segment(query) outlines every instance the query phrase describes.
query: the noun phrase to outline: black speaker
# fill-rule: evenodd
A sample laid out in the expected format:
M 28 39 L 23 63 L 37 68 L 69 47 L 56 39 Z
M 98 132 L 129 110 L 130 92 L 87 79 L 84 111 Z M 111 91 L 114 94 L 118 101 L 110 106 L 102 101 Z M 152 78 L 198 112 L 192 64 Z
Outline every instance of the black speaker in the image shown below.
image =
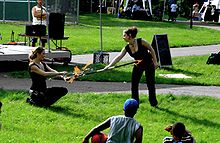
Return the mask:
M 65 14 L 61 13 L 50 13 L 49 18 L 49 38 L 56 39 L 62 39 L 64 36 L 64 30 L 65 18 Z
M 46 34 L 46 26 L 44 25 L 26 25 L 26 27 L 25 32 L 27 36 L 45 36 Z
M 33 36 L 33 29 L 32 25 L 26 25 L 25 30 L 25 34 L 28 36 Z

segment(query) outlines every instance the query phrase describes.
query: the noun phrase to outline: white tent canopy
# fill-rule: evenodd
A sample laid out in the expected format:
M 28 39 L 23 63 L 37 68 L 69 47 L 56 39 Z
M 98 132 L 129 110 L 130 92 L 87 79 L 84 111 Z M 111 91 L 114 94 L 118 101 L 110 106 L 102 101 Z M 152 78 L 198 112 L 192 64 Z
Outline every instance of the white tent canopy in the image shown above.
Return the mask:
M 151 4 L 151 0 L 142 0 L 142 3 L 143 9 L 146 9 L 146 3 L 145 5 L 146 1 L 148 1 L 150 13 L 152 16 L 152 9 Z M 126 9 L 127 8 L 129 3 L 131 0 L 126 0 L 125 6 L 124 9 Z M 122 0 L 121 2 L 122 4 L 124 0 Z
M 211 4 L 211 5 L 216 7 L 216 9 L 220 9 L 220 0 L 208 0 L 206 1 L 205 1 L 199 11 L 200 15 L 202 20 L 204 20 L 207 9 L 207 6 L 210 2 Z M 217 22 L 220 22 L 220 14 L 219 17 L 219 21 Z
M 220 0 L 214 0 L 210 1 L 211 3 L 211 5 L 215 5 L 217 9 L 220 9 Z

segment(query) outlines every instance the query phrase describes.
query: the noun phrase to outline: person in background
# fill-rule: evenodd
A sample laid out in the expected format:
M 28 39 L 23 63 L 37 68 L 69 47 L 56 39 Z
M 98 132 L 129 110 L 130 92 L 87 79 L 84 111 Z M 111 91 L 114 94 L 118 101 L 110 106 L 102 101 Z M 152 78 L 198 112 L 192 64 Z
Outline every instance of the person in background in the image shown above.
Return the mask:
M 63 78 L 64 80 L 65 76 L 64 75 L 68 73 L 66 71 L 60 72 L 57 71 L 48 66 L 44 61 L 45 55 L 45 51 L 43 47 L 38 47 L 33 51 L 29 57 L 30 61 L 28 70 L 31 78 L 32 80 L 32 84 L 30 90 L 30 98 L 27 98 L 27 102 L 34 105 L 40 106 L 47 107 L 53 104 L 62 97 L 67 94 L 68 91 L 67 88 L 63 87 L 54 87 L 48 88 L 46 84 L 46 78 L 51 77 L 56 77 Z
M 199 20 L 199 5 L 197 1 L 193 6 L 193 13 L 192 14 L 193 20 Z
M 180 122 L 177 122 L 172 125 L 167 126 L 165 129 L 166 131 L 171 132 L 169 133 L 173 136 L 171 137 L 165 137 L 163 141 L 163 143 L 195 143 L 195 139 L 192 136 L 190 131 L 186 130 L 185 126 L 184 124 Z
M 143 128 L 140 123 L 139 123 L 133 118 L 135 115 L 137 111 L 139 106 L 137 101 L 134 99 L 127 99 L 124 104 L 123 111 L 124 109 L 124 115 L 113 116 L 109 118 L 102 123 L 92 129 L 84 138 L 82 143 L 89 143 L 89 139 L 94 135 L 110 127 L 110 129 L 106 143 L 113 143 L 111 142 L 118 143 L 133 143 L 135 140 L 135 143 L 142 143 L 143 132 Z
M 213 21 L 212 16 L 212 10 L 213 8 L 211 4 L 211 0 L 207 6 L 206 5 L 206 10 L 204 18 L 205 23 L 207 21 Z
M 144 71 L 145 73 L 146 81 L 149 93 L 149 101 L 152 107 L 157 107 L 158 102 L 156 98 L 155 81 L 155 71 L 158 66 L 157 60 L 154 49 L 152 47 L 147 41 L 142 38 L 136 38 L 138 31 L 137 27 L 131 27 L 123 31 L 123 38 L 126 43 L 127 41 L 127 44 L 115 58 L 111 61 L 109 65 L 108 65 L 103 69 L 107 69 L 114 65 L 122 59 L 126 54 L 127 53 L 136 60 L 139 60 L 140 62 L 134 65 L 132 73 L 132 79 L 131 86 L 132 98 L 136 99 L 139 104 L 139 83 L 141 78 L 143 74 Z
M 173 2 L 170 7 L 171 11 L 171 19 L 172 21 L 176 21 L 177 13 L 177 5 L 175 1 L 174 0 L 174 4 Z
M 33 19 L 32 21 L 32 25 L 43 25 L 47 26 L 47 22 L 46 18 L 47 16 L 46 9 L 43 5 L 43 0 L 37 0 L 37 5 L 32 8 L 32 15 Z M 37 38 L 32 38 L 32 46 L 35 47 L 37 42 Z M 40 39 L 41 41 L 42 47 L 45 47 L 45 43 L 48 41 L 45 39 Z

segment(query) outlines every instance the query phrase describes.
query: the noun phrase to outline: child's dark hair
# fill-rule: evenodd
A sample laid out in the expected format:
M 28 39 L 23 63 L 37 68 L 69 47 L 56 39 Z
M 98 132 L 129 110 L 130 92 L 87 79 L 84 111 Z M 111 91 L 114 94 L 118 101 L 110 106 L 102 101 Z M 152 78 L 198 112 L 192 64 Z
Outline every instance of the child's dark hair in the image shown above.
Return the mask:
M 183 137 L 186 131 L 185 126 L 184 124 L 180 122 L 175 122 L 177 123 L 173 124 L 172 129 L 173 136 L 174 135 L 180 139 Z
M 133 38 L 135 38 L 137 34 L 138 30 L 137 31 L 137 27 L 133 26 L 134 27 L 129 27 L 128 29 L 124 31 L 125 33 Z
M 37 48 L 33 51 L 32 52 L 29 57 L 30 60 L 32 60 L 36 58 L 38 56 L 36 55 L 42 53 L 45 49 L 43 47 L 39 47 Z

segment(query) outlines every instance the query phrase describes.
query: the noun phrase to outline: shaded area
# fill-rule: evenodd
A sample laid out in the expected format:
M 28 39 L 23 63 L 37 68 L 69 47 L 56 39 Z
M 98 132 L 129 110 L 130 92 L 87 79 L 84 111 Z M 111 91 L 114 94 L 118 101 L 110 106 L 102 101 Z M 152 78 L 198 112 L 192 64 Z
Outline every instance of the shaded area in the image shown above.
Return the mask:
M 170 67 L 166 67 L 162 68 L 165 69 L 165 70 L 177 73 L 182 73 L 193 76 L 200 76 L 204 74 L 200 73 L 194 72 L 191 71 L 179 69 L 177 69 Z
M 1 61 L 0 64 L 1 65 L 0 72 L 16 71 L 18 71 L 27 70 L 28 68 L 28 62 L 26 61 Z
M 206 126 L 212 127 L 215 128 L 220 128 L 220 124 L 212 121 L 211 120 L 203 119 L 199 119 L 195 117 L 184 115 L 179 113 L 165 108 L 159 107 L 157 108 L 162 111 L 167 113 L 168 114 L 175 116 L 176 116 L 189 120 L 195 124 Z

